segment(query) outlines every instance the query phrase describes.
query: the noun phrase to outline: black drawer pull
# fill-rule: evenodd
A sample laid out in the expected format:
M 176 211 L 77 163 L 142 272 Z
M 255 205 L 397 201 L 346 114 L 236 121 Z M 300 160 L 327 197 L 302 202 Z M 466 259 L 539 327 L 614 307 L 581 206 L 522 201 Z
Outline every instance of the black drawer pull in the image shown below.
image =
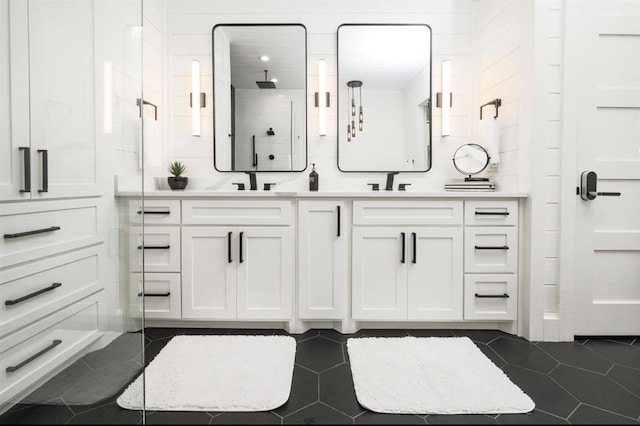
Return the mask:
M 31 160 L 30 147 L 19 147 L 19 151 L 24 151 L 23 156 L 24 166 L 23 164 L 24 182 L 24 188 L 19 190 L 22 193 L 31 193 Z
M 48 151 L 43 149 L 38 149 L 37 152 L 42 155 L 42 161 L 41 165 L 42 175 L 42 189 L 37 190 L 39 193 L 48 192 Z
M 475 246 L 475 249 L 478 250 L 509 250 L 509 247 L 507 246 Z
M 341 206 L 338 205 L 337 208 L 337 237 L 340 237 L 341 235 Z
M 228 242 L 227 240 L 228 246 L 228 263 L 232 263 L 231 245 L 232 244 L 231 240 L 232 236 L 232 232 L 228 232 Z
M 18 365 L 6 367 L 6 373 L 12 373 L 18 370 L 34 360 L 48 352 L 53 349 L 57 346 L 62 343 L 62 340 L 57 339 L 52 341 L 52 344 L 18 364 Z
M 477 215 L 494 216 L 508 216 L 511 214 L 508 212 L 489 212 L 477 211 L 473 214 Z
M 63 285 L 60 283 L 54 283 L 50 286 L 45 288 L 29 294 L 16 299 L 10 300 L 6 300 L 5 303 L 6 306 L 12 306 L 44 293 L 48 292 L 57 288 L 61 287 Z
M 414 232 L 412 232 L 413 252 L 413 254 L 412 263 L 415 264 L 417 263 L 417 234 Z
M 239 263 L 243 263 L 244 262 L 243 255 L 243 232 L 240 232 L 239 237 Z
M 401 252 L 401 263 L 404 264 L 405 262 L 406 251 L 405 250 L 406 239 L 405 232 L 401 232 L 401 243 L 402 247 Z
M 475 293 L 475 297 L 478 298 L 509 298 L 509 294 L 505 293 L 501 295 L 487 295 Z
M 10 239 L 19 238 L 32 235 L 43 233 L 56 231 L 62 229 L 58 226 L 52 226 L 52 227 L 35 230 L 12 234 L 4 234 L 4 238 L 6 239 Z
M 138 250 L 145 249 L 145 250 L 150 249 L 159 249 L 157 250 L 164 249 L 162 250 L 171 248 L 170 247 L 170 245 L 160 246 L 142 246 L 142 245 L 137 247 Z
M 169 215 L 170 213 L 170 211 L 146 211 L 138 210 L 137 213 L 139 215 L 145 214 L 146 215 Z
M 162 293 L 144 293 L 140 292 L 142 293 L 138 293 L 138 297 L 143 297 L 141 296 L 148 297 L 166 297 L 170 296 L 170 292 Z

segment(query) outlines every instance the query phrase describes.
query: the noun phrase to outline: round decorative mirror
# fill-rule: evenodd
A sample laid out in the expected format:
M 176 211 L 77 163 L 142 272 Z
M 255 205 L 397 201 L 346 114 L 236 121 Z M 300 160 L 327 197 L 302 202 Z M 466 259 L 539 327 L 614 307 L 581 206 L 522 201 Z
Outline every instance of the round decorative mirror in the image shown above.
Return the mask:
M 453 162 L 455 168 L 461 173 L 468 176 L 464 181 L 488 181 L 488 178 L 474 178 L 472 176 L 481 172 L 486 168 L 489 163 L 490 158 L 486 150 L 480 145 L 471 143 L 460 146 L 454 153 Z

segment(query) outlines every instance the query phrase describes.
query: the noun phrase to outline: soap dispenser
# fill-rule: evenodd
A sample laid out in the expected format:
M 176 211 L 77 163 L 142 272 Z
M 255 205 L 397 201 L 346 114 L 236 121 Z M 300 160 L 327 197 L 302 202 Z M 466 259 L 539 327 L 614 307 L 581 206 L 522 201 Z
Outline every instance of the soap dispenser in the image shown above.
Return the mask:
M 319 176 L 315 168 L 315 163 L 312 163 L 312 170 L 309 175 L 309 190 L 312 191 L 318 191 L 319 181 Z

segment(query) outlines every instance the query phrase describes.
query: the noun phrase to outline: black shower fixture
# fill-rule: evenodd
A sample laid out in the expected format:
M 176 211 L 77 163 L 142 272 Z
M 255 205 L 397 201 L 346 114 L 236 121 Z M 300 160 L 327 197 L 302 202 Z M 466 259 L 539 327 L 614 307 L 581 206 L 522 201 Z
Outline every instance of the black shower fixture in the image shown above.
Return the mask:
M 267 75 L 268 71 L 264 69 L 265 76 L 265 80 L 263 81 L 256 81 L 256 85 L 257 84 L 259 89 L 275 89 L 276 87 L 275 83 L 271 81 L 268 80 Z

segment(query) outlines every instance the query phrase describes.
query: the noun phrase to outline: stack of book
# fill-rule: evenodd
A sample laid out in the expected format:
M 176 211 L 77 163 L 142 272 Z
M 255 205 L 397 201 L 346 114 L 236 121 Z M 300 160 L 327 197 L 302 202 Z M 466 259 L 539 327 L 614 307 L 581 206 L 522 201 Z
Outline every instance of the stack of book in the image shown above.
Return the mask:
M 486 192 L 495 191 L 495 183 L 487 180 L 453 180 L 445 182 L 445 191 L 475 192 Z

